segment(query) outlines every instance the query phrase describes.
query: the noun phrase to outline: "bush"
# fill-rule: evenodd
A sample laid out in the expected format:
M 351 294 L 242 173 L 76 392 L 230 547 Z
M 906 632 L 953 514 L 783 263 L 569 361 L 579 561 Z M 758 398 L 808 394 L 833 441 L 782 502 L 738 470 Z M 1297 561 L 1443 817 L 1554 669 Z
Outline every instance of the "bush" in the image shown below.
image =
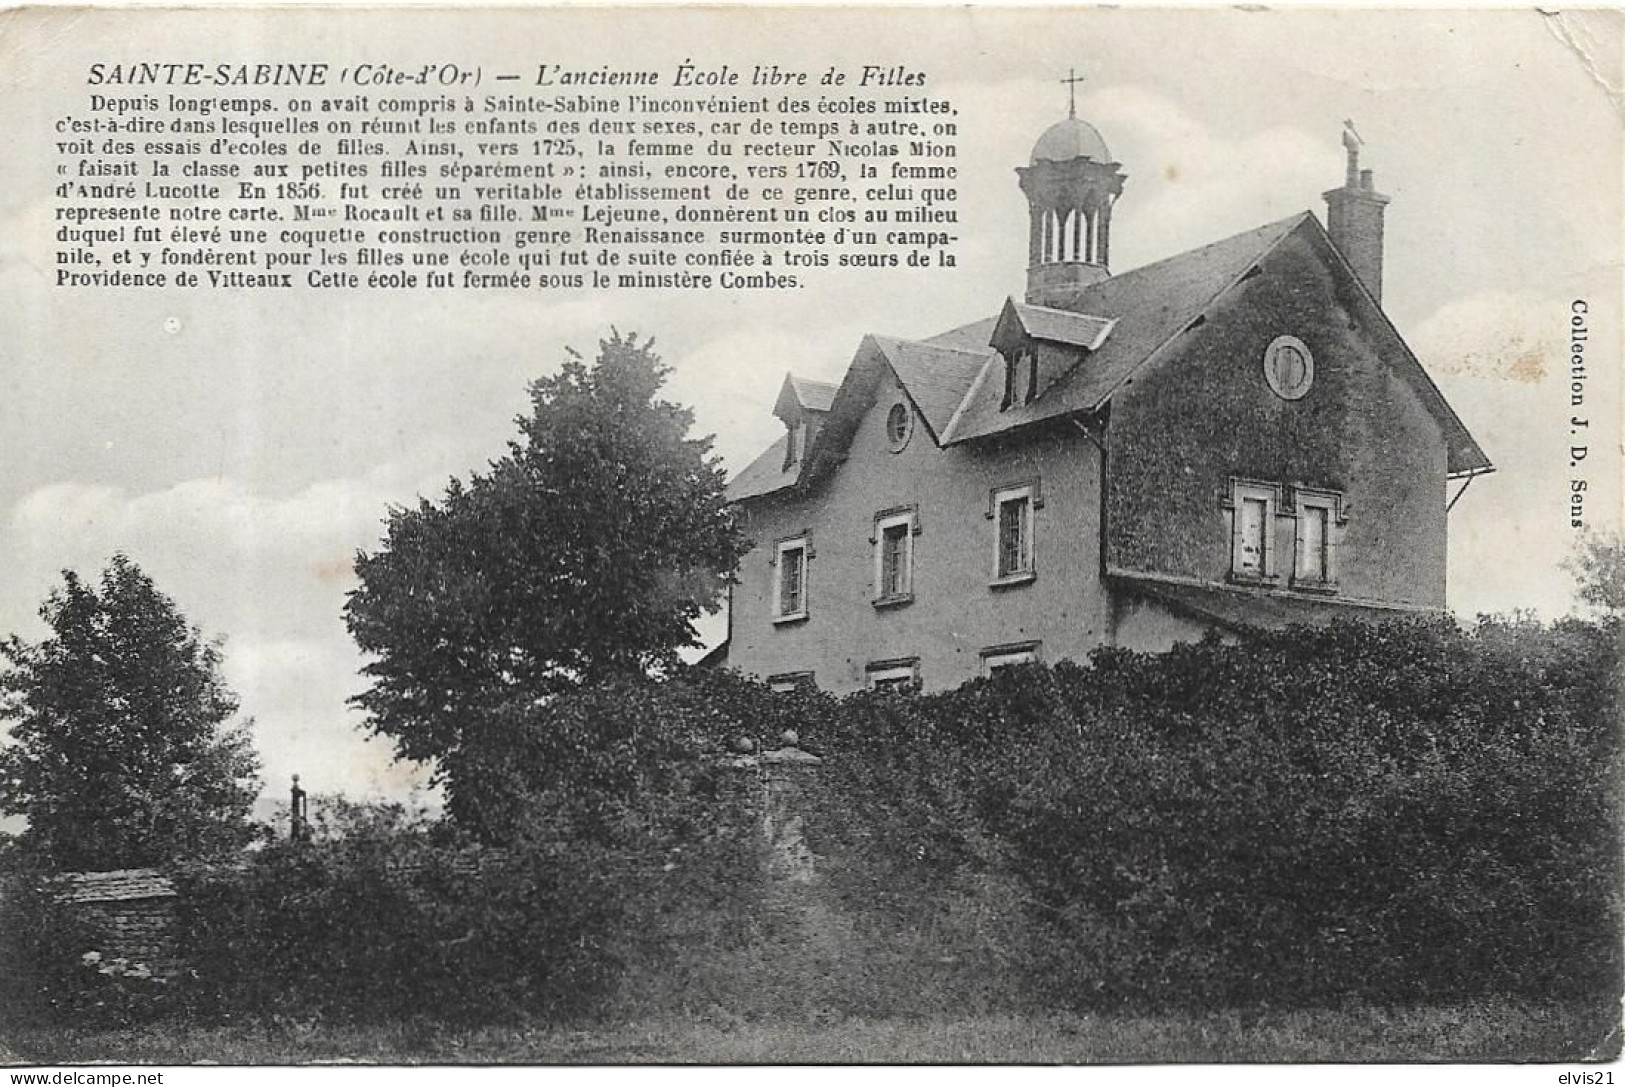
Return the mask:
M 102 951 L 102 937 L 82 912 L 63 902 L 52 887 L 49 875 L 23 865 L 0 875 L 0 1023 L 123 1028 L 152 1021 L 172 1013 L 179 1005 L 185 986 L 173 968 L 116 957 Z
M 248 1014 L 350 1020 L 434 1019 L 488 1022 L 524 1016 L 572 1017 L 601 1008 L 629 969 L 653 970 L 676 950 L 668 938 L 677 916 L 704 913 L 716 939 L 747 923 L 761 857 L 748 797 L 708 756 L 730 727 L 681 684 L 622 684 L 584 690 L 511 715 L 500 762 L 488 766 L 479 840 L 450 825 L 413 821 L 394 809 L 354 809 L 309 843 L 274 845 L 241 870 L 198 870 L 182 875 L 184 953 L 199 973 L 199 1011 L 221 1019 Z
M 586 1004 L 605 986 L 612 963 L 602 950 L 609 907 L 604 879 L 564 846 L 503 851 L 438 843 L 403 834 L 312 845 L 273 847 L 243 870 L 197 873 L 183 882 L 183 946 L 199 980 L 193 1011 L 210 1019 L 271 1016 L 300 1020 L 391 1021 L 424 1017 L 477 1022 L 506 1018 L 521 1009 L 551 1011 Z
M 851 799 L 898 861 L 963 873 L 1006 867 L 1024 886 L 1052 997 L 1083 1006 L 1302 1004 L 1350 999 L 1445 1000 L 1490 995 L 1566 998 L 1619 992 L 1618 625 L 1485 621 L 1469 632 L 1435 621 L 1260 633 L 1235 646 L 1208 641 L 1155 656 L 1106 649 L 1085 666 L 1030 667 L 927 698 L 859 697 L 844 703 L 831 738 L 830 775 L 853 779 Z
M 1619 623 L 1484 621 L 1469 630 L 1441 620 L 1259 633 L 1235 646 L 1211 640 L 1156 655 L 1102 649 L 1086 665 L 1026 666 L 937 695 L 778 693 L 729 673 L 693 673 L 662 683 L 615 683 L 507 711 L 485 741 L 478 840 L 386 810 L 352 811 L 311 844 L 268 848 L 243 870 L 192 871 L 179 877 L 199 1012 L 343 1019 L 569 1017 L 669 1000 L 692 1011 L 744 1007 L 799 1014 L 891 1015 L 1022 1005 L 1133 1009 L 1503 999 L 1616 1001 L 1620 990 Z M 755 780 L 718 757 L 742 736 L 767 749 L 789 728 L 825 760 L 802 796 L 806 840 L 821 860 L 816 883 L 769 887 Z

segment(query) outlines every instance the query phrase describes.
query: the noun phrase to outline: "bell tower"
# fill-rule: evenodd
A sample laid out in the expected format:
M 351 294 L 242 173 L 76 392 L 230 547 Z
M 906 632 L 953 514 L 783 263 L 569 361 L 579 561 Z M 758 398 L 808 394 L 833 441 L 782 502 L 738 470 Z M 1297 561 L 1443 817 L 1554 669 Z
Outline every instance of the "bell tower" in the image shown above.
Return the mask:
M 1126 177 L 1111 156 L 1098 130 L 1076 116 L 1075 89 L 1081 78 L 1071 74 L 1064 82 L 1069 86 L 1069 117 L 1046 130 L 1034 146 L 1028 166 L 1017 169 L 1020 186 L 1029 203 L 1029 249 L 1026 300 L 1029 304 L 1067 309 L 1087 287 L 1108 277 L 1112 209 Z

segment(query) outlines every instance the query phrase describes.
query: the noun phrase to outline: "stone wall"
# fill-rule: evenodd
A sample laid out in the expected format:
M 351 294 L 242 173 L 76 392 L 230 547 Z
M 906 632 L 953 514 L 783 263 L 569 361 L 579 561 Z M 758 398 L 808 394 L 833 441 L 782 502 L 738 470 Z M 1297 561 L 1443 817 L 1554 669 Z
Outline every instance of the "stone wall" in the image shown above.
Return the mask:
M 122 958 L 156 968 L 174 966 L 177 960 L 175 920 L 176 892 L 169 879 L 153 869 L 131 869 L 110 872 L 68 873 L 54 878 L 51 886 L 73 918 L 84 926 L 84 936 L 92 945 L 82 950 L 99 952 L 104 960 Z

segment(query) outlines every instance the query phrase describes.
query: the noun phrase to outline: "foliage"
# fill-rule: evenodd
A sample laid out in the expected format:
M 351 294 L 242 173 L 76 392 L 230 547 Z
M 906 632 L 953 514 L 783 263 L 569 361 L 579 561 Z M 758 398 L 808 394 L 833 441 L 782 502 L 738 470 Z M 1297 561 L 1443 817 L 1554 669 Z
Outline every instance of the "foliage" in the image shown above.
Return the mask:
M 155 968 L 149 963 L 120 956 L 104 956 L 101 952 L 92 950 L 79 956 L 77 976 L 70 980 L 70 1004 L 66 1009 L 77 1023 L 126 1027 L 158 1020 L 183 1006 L 185 981 L 179 969 Z
M 480 815 L 500 847 L 397 808 L 317 804 L 313 842 L 270 846 L 243 869 L 191 869 L 178 877 L 192 1012 L 228 1022 L 505 1021 L 674 1011 L 726 1023 L 1073 1008 L 1124 1016 L 1239 1007 L 1250 1017 L 1288 1008 L 1556 1006 L 1591 1040 L 1617 1019 L 1620 978 L 1619 621 L 1486 620 L 1467 630 L 1443 620 L 1261 632 L 1233 646 L 1211 640 L 1155 655 L 1103 649 L 1086 665 L 1026 666 L 937 695 L 778 693 L 729 673 L 693 671 L 662 681 L 616 680 L 562 694 L 507 720 Z M 763 808 L 759 777 L 718 754 L 743 739 L 772 748 L 788 728 L 824 757 L 791 806 L 819 860 L 812 882 L 774 884 L 762 827 L 787 813 Z
M 11 721 L 11 744 L 0 752 L 0 812 L 28 817 L 17 846 L 50 868 L 90 870 L 148 866 L 179 859 L 228 854 L 253 838 L 248 813 L 259 788 L 248 723 L 231 723 L 239 704 L 222 679 L 218 646 L 204 641 L 174 605 L 130 559 L 116 554 L 95 587 L 68 570 L 39 611 L 52 633 L 34 645 L 12 636 L 0 645 L 8 670 L 0 680 L 0 717 Z
M 1576 580 L 1579 599 L 1599 615 L 1625 616 L 1625 538 L 1617 532 L 1606 534 L 1588 531 L 1577 543 L 1573 554 L 1564 562 L 1564 566 Z
M 1258 633 L 1238 646 L 1209 641 L 1155 656 L 1103 649 L 1088 666 L 1031 667 L 930 697 L 850 699 L 835 718 L 826 770 L 902 863 L 952 872 L 1008 871 L 1023 883 L 1048 998 L 1084 1006 L 1316 1004 L 1346 1000 L 1430 1000 L 1493 996 L 1612 998 L 1620 986 L 1618 624 L 1490 622 L 1464 632 L 1446 621 Z
M 75 956 L 78 949 L 92 947 L 92 938 L 83 925 L 47 892 L 38 872 L 29 868 L 25 859 L 23 865 L 0 878 L 0 1023 L 49 1022 L 72 1009 L 78 989 Z
M 356 558 L 359 583 L 345 609 L 352 637 L 372 659 L 364 670 L 372 686 L 355 699 L 375 732 L 392 738 L 401 757 L 435 763 L 454 816 L 468 817 L 516 722 L 529 720 L 536 706 L 579 685 L 672 668 L 678 648 L 695 644 L 694 620 L 714 607 L 744 545 L 723 497 L 724 475 L 707 439 L 690 438 L 691 411 L 656 397 L 667 371 L 648 343 L 614 332 L 591 364 L 572 352 L 557 373 L 531 384 L 531 414 L 518 420 L 521 435 L 487 473 L 450 483 L 442 500 L 392 512 L 382 549 Z
M 494 798 L 481 812 L 501 833 L 501 847 L 475 841 L 453 824 L 419 822 L 399 809 L 317 804 L 311 843 L 273 845 L 240 870 L 201 869 L 182 875 L 183 952 L 199 973 L 200 1014 L 226 1019 L 253 1016 L 376 1021 L 421 1016 L 440 1020 L 495 1021 L 530 1015 L 573 1016 L 602 1006 L 630 967 L 658 972 L 685 918 L 698 918 L 715 934 L 748 915 L 760 852 L 745 793 L 729 787 L 705 753 L 703 722 L 688 718 L 694 703 L 673 686 L 624 681 L 563 695 L 533 710 L 537 720 L 513 720 L 515 765 L 535 772 L 488 782 Z M 568 758 L 570 776 L 557 772 Z
M 604 983 L 607 964 L 599 954 L 603 880 L 566 845 L 502 854 L 398 831 L 306 845 L 276 844 L 241 869 L 193 871 L 180 875 L 182 952 L 197 974 L 194 1016 L 219 1021 L 273 1017 L 301 1020 L 384 1021 L 422 1017 L 473 1020 L 497 1018 L 516 1005 L 544 1011 L 554 1004 L 588 999 Z
M 50 875 L 26 864 L 0 878 L 0 1024 L 74 1025 L 88 1027 L 125 1027 L 154 1020 L 177 1009 L 178 986 L 173 968 L 105 954 L 97 949 L 105 935 L 84 912 L 63 901 Z

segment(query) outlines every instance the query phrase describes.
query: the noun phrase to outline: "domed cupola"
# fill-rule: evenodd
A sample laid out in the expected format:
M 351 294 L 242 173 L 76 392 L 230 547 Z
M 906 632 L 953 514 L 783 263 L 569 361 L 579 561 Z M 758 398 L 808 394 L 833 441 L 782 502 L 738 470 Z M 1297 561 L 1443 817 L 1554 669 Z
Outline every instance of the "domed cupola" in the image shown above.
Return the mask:
M 1040 137 L 1033 149 L 1029 164 L 1044 162 L 1068 162 L 1077 157 L 1090 158 L 1097 162 L 1106 163 L 1111 161 L 1110 154 L 1102 137 L 1095 127 L 1073 115 L 1052 125 Z
M 1067 118 L 1049 127 L 1035 143 L 1028 167 L 1018 168 L 1021 188 L 1029 202 L 1029 262 L 1026 301 L 1030 304 L 1067 309 L 1084 289 L 1109 276 L 1110 214 L 1126 180 L 1096 127 L 1076 117 L 1075 85 L 1082 80 L 1074 76 L 1065 81 L 1074 92 Z

